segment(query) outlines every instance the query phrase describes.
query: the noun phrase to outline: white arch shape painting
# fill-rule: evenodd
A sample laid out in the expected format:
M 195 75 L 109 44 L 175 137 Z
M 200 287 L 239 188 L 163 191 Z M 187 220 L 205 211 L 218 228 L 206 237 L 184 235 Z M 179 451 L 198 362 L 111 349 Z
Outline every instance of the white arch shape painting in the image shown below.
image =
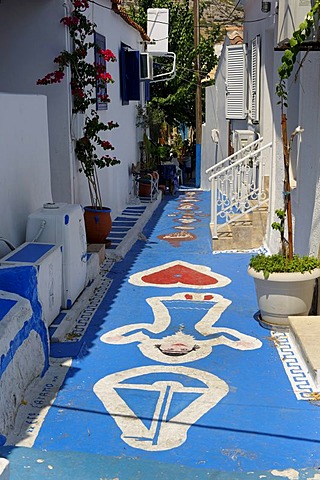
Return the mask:
M 180 446 L 186 441 L 189 428 L 220 401 L 229 391 L 228 384 L 213 374 L 188 367 L 178 366 L 167 366 L 161 365 L 139 367 L 115 373 L 105 377 L 97 382 L 94 386 L 94 391 L 108 412 L 112 416 L 122 433 L 121 437 L 124 442 L 134 448 L 150 451 L 160 451 L 172 449 Z M 155 394 L 156 398 L 155 408 L 151 418 L 140 418 L 122 397 L 126 394 L 135 395 L 135 405 L 140 405 L 145 399 L 145 395 Z M 170 376 L 170 380 L 152 380 L 153 374 Z M 134 382 L 135 377 L 144 377 L 145 381 L 139 378 L 140 382 Z M 179 398 L 183 394 L 183 403 Z M 171 409 L 174 413 L 171 417 Z M 172 379 L 176 375 L 176 380 Z M 146 405 L 148 410 L 150 405 Z

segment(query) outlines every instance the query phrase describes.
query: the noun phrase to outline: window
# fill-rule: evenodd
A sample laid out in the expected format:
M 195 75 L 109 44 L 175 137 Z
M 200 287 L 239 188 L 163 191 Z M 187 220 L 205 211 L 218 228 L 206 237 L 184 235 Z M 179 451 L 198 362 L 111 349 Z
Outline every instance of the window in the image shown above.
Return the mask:
M 226 83 L 226 119 L 245 119 L 247 115 L 246 101 L 247 81 L 246 58 L 246 49 L 245 45 L 231 45 L 227 47 Z
M 119 57 L 120 61 L 119 63 L 120 73 L 120 92 L 123 106 L 124 105 L 128 104 L 130 100 L 140 100 L 140 56 L 139 51 L 132 50 L 126 45 L 122 43 L 121 45 Z
M 106 62 L 104 59 L 99 53 L 100 50 L 106 50 L 106 38 L 102 35 L 96 32 L 95 32 L 94 36 L 95 48 L 95 53 L 94 51 L 95 59 L 95 64 L 99 66 L 104 73 L 106 70 Z M 96 110 L 106 110 L 108 107 L 106 102 L 102 102 L 101 99 L 107 95 L 107 87 L 99 85 L 99 81 L 96 82 Z
M 250 107 L 250 116 L 253 123 L 259 123 L 260 103 L 260 37 L 258 34 L 253 40 L 251 44 L 251 84 Z

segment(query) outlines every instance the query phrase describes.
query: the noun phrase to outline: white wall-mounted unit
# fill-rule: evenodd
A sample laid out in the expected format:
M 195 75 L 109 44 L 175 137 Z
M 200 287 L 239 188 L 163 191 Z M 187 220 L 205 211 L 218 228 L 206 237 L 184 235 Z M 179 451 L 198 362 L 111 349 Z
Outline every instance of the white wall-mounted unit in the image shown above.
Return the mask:
M 147 33 L 152 42 L 147 45 L 147 51 L 150 53 L 155 53 L 159 54 L 168 52 L 169 18 L 169 10 L 165 8 L 152 8 L 147 10 Z
M 254 141 L 255 137 L 255 132 L 250 130 L 234 130 L 233 133 L 233 146 L 235 151 L 238 151 L 245 147 Z
M 61 247 L 54 244 L 38 243 L 23 243 L 23 244 L 0 260 L 0 266 L 33 266 L 37 269 L 38 293 L 39 301 L 42 307 L 42 313 L 44 321 L 48 327 L 59 314 L 62 303 L 62 251 Z
M 278 20 L 277 39 L 277 43 L 285 42 L 292 37 L 293 32 L 299 28 L 299 26 L 303 21 L 306 15 L 311 9 L 313 4 L 313 0 L 280 0 L 278 3 Z
M 70 308 L 85 287 L 87 266 L 86 261 L 87 257 L 86 254 L 87 248 L 82 206 L 63 203 L 47 203 L 41 208 L 29 215 L 27 225 L 26 240 L 30 242 L 49 242 L 62 246 L 62 276 L 63 280 L 62 297 L 62 308 Z
M 142 52 L 144 53 L 140 53 L 140 79 L 143 80 L 152 80 L 153 78 L 153 57 L 150 53 L 146 52 Z

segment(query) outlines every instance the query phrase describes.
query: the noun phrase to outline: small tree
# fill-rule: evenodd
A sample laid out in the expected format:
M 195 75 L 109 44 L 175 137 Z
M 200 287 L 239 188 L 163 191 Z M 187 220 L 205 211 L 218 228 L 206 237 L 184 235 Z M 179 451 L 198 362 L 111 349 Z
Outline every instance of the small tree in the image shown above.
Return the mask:
M 287 82 L 293 71 L 301 45 L 309 36 L 318 18 L 320 10 L 320 0 L 316 0 L 312 8 L 298 28 L 293 34 L 288 46 L 285 50 L 281 60 L 281 64 L 278 70 L 279 82 L 276 87 L 276 93 L 279 98 L 279 102 L 281 109 L 281 124 L 283 151 L 284 169 L 284 209 L 278 211 L 279 215 L 280 223 L 275 222 L 272 227 L 279 230 L 281 234 L 282 248 L 283 255 L 288 255 L 290 261 L 293 259 L 293 235 L 292 220 L 291 197 L 291 190 L 289 170 L 290 164 L 290 154 L 292 142 L 295 135 L 301 132 L 298 127 L 291 136 L 288 143 L 287 122 L 287 116 L 286 112 L 288 105 L 288 99 Z M 285 220 L 287 221 L 287 229 L 288 239 L 284 238 Z

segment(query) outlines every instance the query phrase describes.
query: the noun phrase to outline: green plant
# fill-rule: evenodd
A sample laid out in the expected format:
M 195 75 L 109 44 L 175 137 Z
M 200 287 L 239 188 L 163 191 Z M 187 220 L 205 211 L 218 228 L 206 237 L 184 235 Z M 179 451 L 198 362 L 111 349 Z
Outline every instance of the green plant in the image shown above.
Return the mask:
M 89 20 L 84 13 L 90 3 L 86 0 L 72 0 L 73 10 L 70 16 L 63 17 L 60 22 L 68 28 L 70 36 L 73 42 L 73 48 L 71 52 L 64 50 L 53 61 L 59 66 L 55 71 L 38 80 L 37 85 L 45 85 L 59 83 L 63 80 L 66 68 L 70 66 L 71 76 L 70 85 L 73 102 L 72 113 L 77 114 L 81 113 L 85 114 L 83 133 L 81 137 L 75 141 L 75 153 L 81 165 L 79 171 L 83 172 L 87 178 L 92 207 L 102 208 L 102 201 L 97 170 L 121 163 L 116 157 L 112 157 L 105 152 L 115 150 L 110 142 L 99 135 L 104 132 L 117 128 L 118 124 L 112 121 L 105 123 L 101 121 L 96 110 L 90 109 L 96 102 L 98 97 L 100 103 L 109 103 L 110 99 L 106 93 L 107 83 L 114 83 L 111 76 L 106 70 L 105 63 L 117 61 L 115 56 L 109 49 L 103 50 L 91 40 L 95 33 L 96 25 Z M 87 58 L 90 50 L 94 50 L 98 55 L 99 61 L 89 62 Z M 99 155 L 98 150 L 104 153 Z
M 262 253 L 252 257 L 250 260 L 249 266 L 256 271 L 262 271 L 266 280 L 271 273 L 301 272 L 301 273 L 310 272 L 316 268 L 320 268 L 320 261 L 314 257 L 306 256 L 301 257 L 298 255 L 293 255 L 293 258 L 291 259 L 280 254 L 268 255 Z

